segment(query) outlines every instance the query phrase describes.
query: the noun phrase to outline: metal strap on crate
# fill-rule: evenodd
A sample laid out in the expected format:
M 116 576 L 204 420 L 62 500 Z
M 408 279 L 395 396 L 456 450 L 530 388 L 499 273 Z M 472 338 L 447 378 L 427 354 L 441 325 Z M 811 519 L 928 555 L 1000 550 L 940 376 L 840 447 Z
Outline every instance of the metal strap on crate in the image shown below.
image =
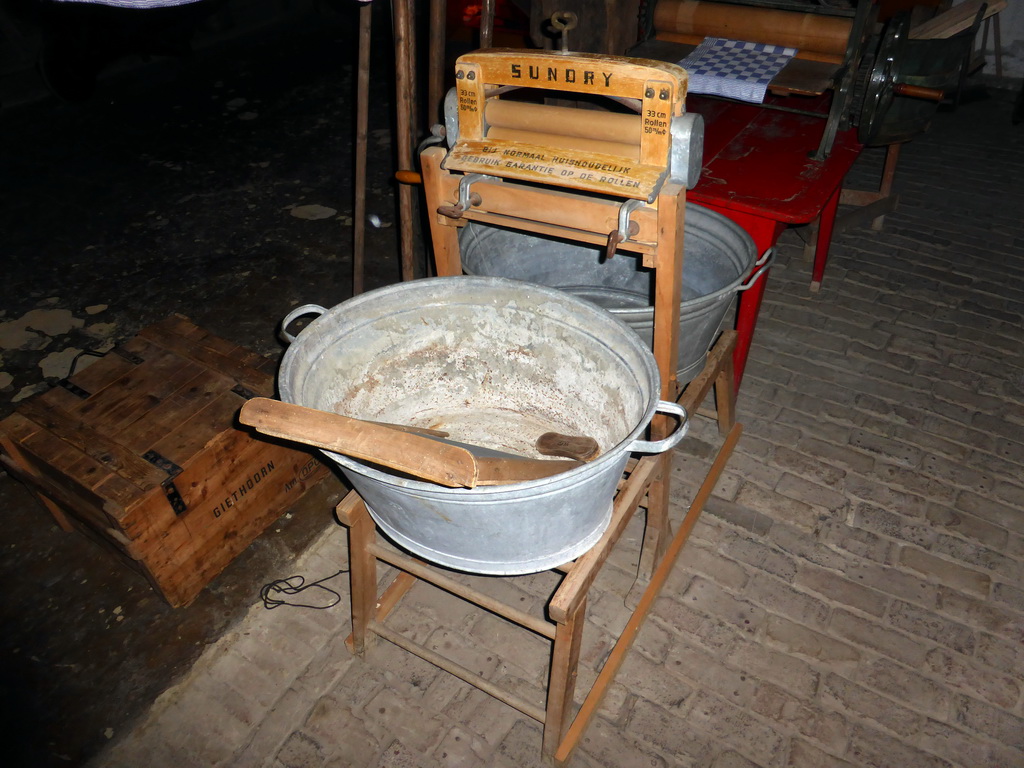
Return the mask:
M 184 469 L 152 449 L 143 454 L 142 458 L 168 474 L 167 478 L 160 483 L 175 514 L 179 516 L 188 510 L 187 506 L 173 481 Z

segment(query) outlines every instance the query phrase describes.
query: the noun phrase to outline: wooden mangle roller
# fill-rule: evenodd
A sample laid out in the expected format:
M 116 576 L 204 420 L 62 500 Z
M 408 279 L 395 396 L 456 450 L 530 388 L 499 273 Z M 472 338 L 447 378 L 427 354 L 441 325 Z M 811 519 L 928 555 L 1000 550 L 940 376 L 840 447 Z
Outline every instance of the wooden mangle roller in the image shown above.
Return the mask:
M 853 24 L 853 19 L 786 10 L 745 6 L 738 12 L 737 6 L 700 0 L 659 0 L 654 10 L 653 20 L 655 33 L 658 39 L 697 46 L 707 36 L 760 42 L 799 49 L 796 58 L 839 64 L 844 60 Z
M 493 99 L 486 104 L 485 119 L 488 126 L 487 137 L 622 156 L 639 161 L 640 139 L 642 129 L 640 116 L 537 104 Z

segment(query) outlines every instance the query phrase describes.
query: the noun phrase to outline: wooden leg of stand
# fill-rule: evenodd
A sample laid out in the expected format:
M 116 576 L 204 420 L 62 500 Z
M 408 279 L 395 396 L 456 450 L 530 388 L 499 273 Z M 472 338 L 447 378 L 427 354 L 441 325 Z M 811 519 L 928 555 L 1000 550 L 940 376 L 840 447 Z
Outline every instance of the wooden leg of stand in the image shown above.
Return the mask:
M 841 190 L 838 186 L 823 208 L 818 221 L 818 227 L 815 239 L 814 261 L 812 267 L 812 278 L 810 290 L 815 293 L 820 290 L 829 254 L 830 247 Z
M 562 739 L 562 735 L 571 719 L 583 629 L 588 601 L 584 599 L 574 613 L 556 627 L 548 687 L 548 692 L 543 735 L 542 754 L 549 758 L 553 756 Z
M 879 199 L 882 200 L 888 199 L 891 195 L 898 160 L 902 144 L 898 143 L 892 143 L 887 146 L 885 159 L 879 189 Z M 881 231 L 884 225 L 885 215 L 874 218 L 871 226 L 873 231 Z
M 716 377 L 714 386 L 716 403 L 718 428 L 721 435 L 727 435 L 735 423 L 735 390 L 733 386 L 734 378 L 734 362 L 731 354 L 724 357 L 719 371 Z
M 647 582 L 663 556 L 672 537 L 671 523 L 668 516 L 670 475 L 671 471 L 672 453 L 670 450 L 658 458 L 661 464 L 659 477 L 649 487 L 647 496 L 646 521 L 638 569 L 638 581 Z
M 731 430 L 697 493 L 670 546 L 600 672 L 554 756 L 555 765 L 563 766 L 568 762 L 594 716 L 640 630 L 646 617 L 658 596 L 678 557 L 724 469 L 742 431 L 741 425 L 737 424 Z
M 677 401 L 691 416 L 699 411 L 700 407 L 714 386 L 716 394 L 717 419 L 724 435 L 734 422 L 735 386 L 730 393 L 723 390 L 729 377 L 735 380 L 734 369 L 735 364 L 734 352 L 738 339 L 737 331 L 730 330 L 724 332 L 709 353 L 704 369 L 687 386 L 684 392 Z
M 352 631 L 350 649 L 354 654 L 363 654 L 373 636 L 368 630 L 369 623 L 375 618 L 377 599 L 376 557 L 369 551 L 375 538 L 375 526 L 363 503 L 360 499 L 351 512 L 349 526 L 349 552 Z

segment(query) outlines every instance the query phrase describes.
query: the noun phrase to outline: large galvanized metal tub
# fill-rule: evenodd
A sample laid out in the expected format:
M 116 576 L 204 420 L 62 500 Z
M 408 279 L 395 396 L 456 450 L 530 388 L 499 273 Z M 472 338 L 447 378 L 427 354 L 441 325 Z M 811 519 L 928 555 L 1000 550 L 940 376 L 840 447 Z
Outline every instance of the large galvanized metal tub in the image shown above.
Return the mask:
M 450 277 L 410 281 L 367 293 L 327 310 L 314 304 L 295 309 L 283 320 L 283 327 L 304 313 L 320 315 L 291 340 L 278 374 L 281 399 L 358 418 L 446 430 L 451 440 L 538 458 L 533 443 L 546 430 L 595 437 L 603 450 L 598 459 L 549 478 L 503 486 L 452 489 L 398 475 L 342 455 L 329 453 L 362 497 L 378 526 L 400 546 L 430 561 L 469 572 L 507 575 L 540 571 L 572 560 L 595 544 L 608 526 L 615 490 L 631 451 L 657 453 L 673 447 L 686 433 L 686 414 L 678 404 L 659 400 L 660 380 L 653 354 L 627 325 L 590 303 L 551 288 L 495 277 Z M 642 439 L 646 428 L 657 411 L 678 415 L 680 424 L 670 436 L 654 443 Z
M 653 338 L 653 273 L 641 267 L 639 259 L 625 252 L 605 260 L 603 248 L 529 234 L 470 221 L 459 233 L 463 270 L 468 274 L 506 277 L 552 286 L 596 303 L 626 323 L 650 345 Z M 694 204 L 686 204 L 682 293 L 680 310 L 677 379 L 686 384 L 703 369 L 707 353 L 732 313 L 738 293 L 750 287 L 768 267 L 767 258 L 757 264 L 763 268 L 748 279 L 757 257 L 753 240 L 740 226 L 718 213 Z

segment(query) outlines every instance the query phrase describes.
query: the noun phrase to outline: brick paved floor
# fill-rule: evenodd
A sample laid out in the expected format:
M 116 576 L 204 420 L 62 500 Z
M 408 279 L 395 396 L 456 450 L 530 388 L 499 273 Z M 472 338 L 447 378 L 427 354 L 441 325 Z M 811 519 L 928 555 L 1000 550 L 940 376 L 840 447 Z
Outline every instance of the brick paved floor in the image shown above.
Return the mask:
M 991 98 L 938 116 L 930 133 L 906 145 L 897 178 L 901 202 L 881 233 L 862 228 L 837 236 L 822 292 L 813 296 L 796 231 L 785 232 L 770 281 L 738 407 L 746 433 L 635 646 L 574 759 L 575 766 L 627 766 L 959 768 L 1024 766 L 1024 363 L 1021 358 L 1024 308 L 1024 127 L 1010 125 L 1011 93 L 993 90 Z M 362 659 L 351 658 L 341 642 L 349 627 L 346 602 L 327 611 L 254 607 L 246 619 L 205 654 L 187 679 L 160 699 L 144 723 L 96 760 L 97 766 L 539 766 L 539 725 L 382 640 Z M 424 586 L 417 586 L 393 618 L 407 634 L 514 688 L 525 698 L 542 701 L 545 645 Z M 634 525 L 593 591 L 579 679 L 585 691 L 627 616 L 638 530 Z M 676 456 L 673 510 L 679 516 L 720 441 L 711 423 L 698 421 Z M 331 574 L 346 562 L 344 529 L 329 529 L 294 567 L 309 579 Z M 498 582 L 506 598 L 537 609 L 553 576 L 544 574 Z M 854 182 L 865 186 L 879 167 L 879 153 L 869 152 L 854 171 Z M 331 581 L 347 596 L 344 576 Z

